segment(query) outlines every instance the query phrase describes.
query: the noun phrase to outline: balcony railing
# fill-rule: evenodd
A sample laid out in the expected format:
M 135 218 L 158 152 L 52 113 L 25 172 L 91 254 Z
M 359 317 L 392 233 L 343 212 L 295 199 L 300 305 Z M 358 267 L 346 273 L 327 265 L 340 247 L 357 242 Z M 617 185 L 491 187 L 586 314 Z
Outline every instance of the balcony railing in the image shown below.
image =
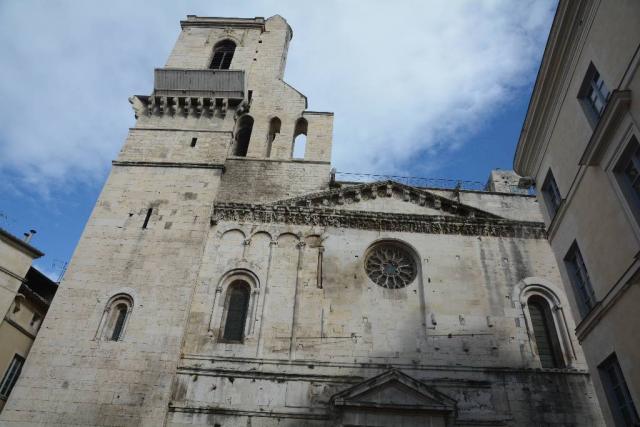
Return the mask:
M 163 96 L 186 96 L 237 99 L 243 99 L 245 96 L 245 75 L 243 70 L 216 70 L 194 69 L 155 69 L 154 91 L 154 95 Z

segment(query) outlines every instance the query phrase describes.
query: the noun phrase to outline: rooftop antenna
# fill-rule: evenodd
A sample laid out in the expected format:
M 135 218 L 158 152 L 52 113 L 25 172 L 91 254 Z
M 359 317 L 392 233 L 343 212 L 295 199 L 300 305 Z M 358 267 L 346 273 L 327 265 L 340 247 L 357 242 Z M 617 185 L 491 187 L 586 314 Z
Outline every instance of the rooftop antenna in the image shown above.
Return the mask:
M 30 232 L 24 233 L 24 237 L 23 241 L 26 243 L 29 243 L 34 234 L 36 234 L 36 230 L 32 229 L 28 231 Z

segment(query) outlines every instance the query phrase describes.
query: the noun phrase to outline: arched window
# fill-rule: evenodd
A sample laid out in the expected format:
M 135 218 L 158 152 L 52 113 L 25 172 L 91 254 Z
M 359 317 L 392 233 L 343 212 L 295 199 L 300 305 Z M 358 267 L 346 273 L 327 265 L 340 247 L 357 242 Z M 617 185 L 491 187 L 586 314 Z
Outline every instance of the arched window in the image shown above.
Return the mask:
M 547 301 L 539 295 L 532 295 L 527 301 L 533 334 L 538 352 L 540 361 L 543 368 L 560 368 L 564 367 L 563 359 L 557 334 L 551 310 Z
M 110 299 L 105 308 L 100 325 L 98 335 L 101 340 L 112 341 L 119 341 L 123 339 L 125 331 L 133 305 L 133 300 L 128 294 L 118 294 Z
M 235 139 L 235 145 L 233 155 L 238 156 L 244 157 L 247 155 L 254 119 L 248 115 L 243 115 L 238 122 Z
M 209 69 L 229 69 L 231 64 L 232 59 L 235 51 L 236 45 L 233 41 L 229 40 L 223 40 L 215 45 L 214 49 L 214 53 Z
M 300 118 L 296 123 L 294 134 L 294 138 L 292 150 L 292 158 L 303 159 L 305 156 L 306 144 L 306 140 L 308 128 L 308 123 L 305 118 Z
M 271 156 L 272 146 L 273 142 L 276 137 L 276 135 L 280 133 L 281 125 L 281 120 L 277 117 L 273 117 L 270 122 L 269 131 L 267 138 L 267 145 L 266 156 L 267 158 Z
M 224 341 L 237 342 L 242 342 L 244 338 L 244 333 L 250 297 L 250 288 L 249 284 L 241 280 L 236 280 L 228 286 L 225 305 L 225 311 L 224 328 L 222 337 Z

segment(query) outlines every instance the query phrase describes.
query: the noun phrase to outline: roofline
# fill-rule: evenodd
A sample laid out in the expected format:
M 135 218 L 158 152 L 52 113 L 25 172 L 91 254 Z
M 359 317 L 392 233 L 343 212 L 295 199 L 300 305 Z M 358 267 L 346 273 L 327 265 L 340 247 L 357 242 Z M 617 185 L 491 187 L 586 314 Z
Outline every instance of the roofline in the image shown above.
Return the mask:
M 563 9 L 563 13 L 566 9 L 565 5 L 571 2 L 559 0 L 551 27 L 549 31 L 542 58 L 539 66 L 534 85 L 528 105 L 526 114 L 522 126 L 518 141 L 514 155 L 513 166 L 514 171 L 520 175 L 524 176 L 526 175 L 520 167 L 522 162 L 524 141 L 527 134 L 527 126 L 530 122 L 535 99 L 537 106 L 537 97 L 543 77 L 548 69 L 548 65 L 550 61 L 550 57 L 553 53 L 552 48 L 553 43 L 562 23 L 560 10 Z
M 35 259 L 42 257 L 45 254 L 39 250 L 31 245 L 15 236 L 4 229 L 0 228 L 0 240 L 4 241 L 17 249 L 18 249 Z

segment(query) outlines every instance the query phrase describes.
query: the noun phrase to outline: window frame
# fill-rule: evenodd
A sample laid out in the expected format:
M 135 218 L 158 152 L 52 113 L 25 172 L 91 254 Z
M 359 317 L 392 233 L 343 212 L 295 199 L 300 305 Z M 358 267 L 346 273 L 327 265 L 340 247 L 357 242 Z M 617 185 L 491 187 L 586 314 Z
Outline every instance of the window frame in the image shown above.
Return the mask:
M 234 143 L 232 149 L 232 155 L 236 157 L 247 157 L 249 153 L 249 148 L 253 131 L 253 127 L 255 122 L 254 118 L 250 114 L 245 114 L 238 118 L 234 135 Z
M 611 170 L 618 186 L 622 194 L 622 197 L 632 212 L 637 222 L 640 222 L 640 142 L 634 133 L 631 133 L 630 137 L 626 138 L 626 141 L 620 153 L 615 160 L 613 168 Z M 629 165 L 634 165 L 639 174 L 635 178 L 639 188 L 636 189 L 626 172 Z
M 595 128 L 601 117 L 607 105 L 611 93 L 608 88 L 601 74 L 592 62 L 590 62 L 579 90 L 577 97 L 581 105 L 591 127 Z M 597 105 L 600 102 L 600 106 Z
M 583 319 L 589 314 L 596 305 L 598 301 L 595 294 L 584 258 L 576 241 L 574 241 L 567 252 L 564 258 L 565 266 L 571 282 L 574 295 L 580 313 Z
M 640 424 L 640 419 L 634 402 L 629 390 L 616 353 L 615 352 L 610 355 L 598 365 L 598 371 L 607 400 L 610 411 L 616 426 L 629 426 L 623 412 L 625 408 L 628 409 L 629 420 L 633 423 L 632 425 Z M 623 402 L 618 401 L 621 396 L 623 398 Z
M 232 40 L 227 38 L 219 41 L 214 46 L 213 51 L 209 65 L 209 70 L 226 70 L 230 69 L 237 47 L 237 43 Z M 216 61 L 216 55 L 221 53 L 221 57 L 219 61 Z M 219 62 L 217 66 L 214 66 L 214 62 Z M 228 48 L 233 44 L 233 50 Z
M 529 312 L 529 317 L 534 341 L 536 346 L 538 358 L 543 369 L 562 369 L 566 368 L 566 363 L 561 346 L 561 340 L 559 334 L 558 326 L 555 321 L 549 301 L 541 295 L 533 294 L 527 297 L 527 308 Z M 540 351 L 541 346 L 539 342 L 531 311 L 532 306 L 537 306 L 540 310 L 545 334 L 550 348 L 550 355 L 554 366 L 544 366 Z
M 562 195 L 560 191 L 551 168 L 549 168 L 540 190 L 545 205 L 549 216 L 549 222 L 552 222 L 560 208 L 563 201 Z
M 2 378 L 0 382 L 0 398 L 4 400 L 8 399 L 20 376 L 23 367 L 25 362 L 25 357 L 22 356 L 16 353 L 13 357 Z M 16 370 L 14 368 L 18 362 L 19 364 Z M 6 389 L 6 393 L 2 391 Z
M 96 335 L 96 339 L 103 341 L 118 342 L 124 340 L 125 334 L 132 315 L 134 304 L 134 299 L 129 293 L 118 293 L 110 298 L 105 305 L 99 326 Z M 126 312 L 122 321 L 117 339 L 114 339 L 120 316 L 119 315 L 122 311 L 116 309 L 122 305 L 126 306 Z
M 291 148 L 291 153 L 290 158 L 296 160 L 305 160 L 307 153 L 307 146 L 308 126 L 309 128 L 308 121 L 303 117 L 299 117 L 296 121 L 295 125 L 293 138 Z M 303 146 L 303 151 L 302 156 L 296 156 L 296 144 L 298 147 Z M 304 134 L 304 138 L 299 139 L 297 138 Z
M 251 317 L 252 293 L 252 287 L 250 281 L 243 277 L 236 277 L 230 282 L 225 291 L 224 305 L 224 309 L 222 313 L 222 318 L 220 322 L 220 335 L 218 339 L 219 342 L 231 344 L 243 344 L 249 333 L 247 329 L 248 321 Z M 226 337 L 227 329 L 227 323 L 229 319 L 229 306 L 231 302 L 232 292 L 239 287 L 243 287 L 247 292 L 242 324 L 242 337 L 239 339 L 231 339 Z

